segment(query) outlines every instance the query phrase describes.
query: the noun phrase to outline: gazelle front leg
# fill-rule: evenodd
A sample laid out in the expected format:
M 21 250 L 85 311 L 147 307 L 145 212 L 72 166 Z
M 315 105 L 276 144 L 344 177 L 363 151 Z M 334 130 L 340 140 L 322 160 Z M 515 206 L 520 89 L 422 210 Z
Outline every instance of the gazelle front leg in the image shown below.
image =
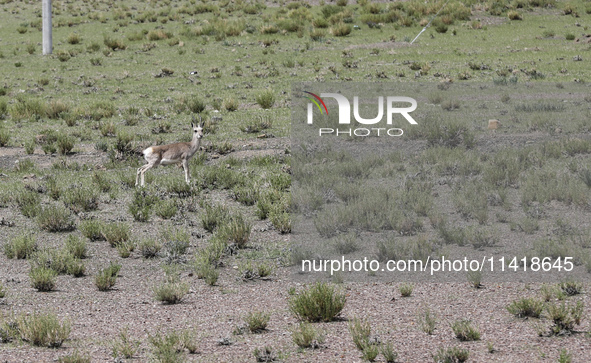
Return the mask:
M 190 184 L 189 173 L 189 168 L 188 161 L 187 159 L 183 159 L 182 162 L 182 166 L 184 170 L 185 174 L 186 183 L 189 184 Z

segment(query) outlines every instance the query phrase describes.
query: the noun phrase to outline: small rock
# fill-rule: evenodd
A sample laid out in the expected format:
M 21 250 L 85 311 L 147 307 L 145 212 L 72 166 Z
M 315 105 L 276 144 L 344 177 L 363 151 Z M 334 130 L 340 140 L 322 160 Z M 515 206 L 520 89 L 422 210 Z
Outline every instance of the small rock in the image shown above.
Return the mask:
M 6 220 L 3 216 L 1 220 L 0 218 L 0 226 L 14 227 L 13 226 L 15 225 L 14 222 L 7 220 Z
M 227 337 L 223 337 L 225 338 L 221 338 L 218 342 L 219 345 L 228 346 L 234 343 Z
M 495 130 L 499 127 L 500 123 L 499 121 L 495 119 L 492 119 L 488 121 L 488 129 L 491 130 Z

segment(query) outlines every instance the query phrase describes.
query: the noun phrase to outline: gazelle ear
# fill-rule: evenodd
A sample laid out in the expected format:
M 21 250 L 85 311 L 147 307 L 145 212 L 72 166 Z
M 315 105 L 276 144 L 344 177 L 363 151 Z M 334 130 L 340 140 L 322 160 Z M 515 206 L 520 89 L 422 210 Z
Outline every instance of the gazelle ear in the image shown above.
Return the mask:
M 193 121 L 191 124 L 191 128 L 194 128 L 195 127 Z

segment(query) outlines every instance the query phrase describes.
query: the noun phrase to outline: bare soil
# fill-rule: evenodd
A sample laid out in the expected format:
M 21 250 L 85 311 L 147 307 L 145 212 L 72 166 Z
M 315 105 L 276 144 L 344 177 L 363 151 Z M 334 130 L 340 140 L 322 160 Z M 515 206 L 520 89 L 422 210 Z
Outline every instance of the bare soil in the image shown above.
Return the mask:
M 277 361 L 294 362 L 357 362 L 361 359 L 348 331 L 348 319 L 361 316 L 371 322 L 373 332 L 383 342 L 391 341 L 399 355 L 398 362 L 428 362 L 440 347 L 462 346 L 470 351 L 469 362 L 556 362 L 562 348 L 572 354 L 573 362 L 587 362 L 591 351 L 590 320 L 585 318 L 574 334 L 562 337 L 540 337 L 537 333 L 537 326 L 549 327 L 548 319 L 518 319 L 507 313 L 506 306 L 517 298 L 539 296 L 540 284 L 508 283 L 486 284 L 479 290 L 466 283 L 417 283 L 410 297 L 401 297 L 396 283 L 363 283 L 347 282 L 341 286 L 346 291 L 347 303 L 339 321 L 315 325 L 326 333 L 325 343 L 317 350 L 299 350 L 291 339 L 291 330 L 298 323 L 288 310 L 289 287 L 302 288 L 301 284 L 293 280 L 288 269 L 279 267 L 271 279 L 247 281 L 237 278 L 235 262 L 229 258 L 216 285 L 212 287 L 197 279 L 188 267 L 182 274 L 181 279 L 190 283 L 190 292 L 179 305 L 164 305 L 154 300 L 151 288 L 163 278 L 160 259 L 143 259 L 136 250 L 129 259 L 121 259 L 106 242 L 90 242 L 86 277 L 59 276 L 57 284 L 58 290 L 43 294 L 30 287 L 27 260 L 8 260 L 4 254 L 0 254 L 0 279 L 8 291 L 8 296 L 0 301 L 0 314 L 5 316 L 50 311 L 72 322 L 72 334 L 62 348 L 54 349 L 32 347 L 25 343 L 0 344 L 0 362 L 52 362 L 78 348 L 91 356 L 93 362 L 112 362 L 111 343 L 122 328 L 128 327 L 131 335 L 143 342 L 133 362 L 149 361 L 151 352 L 146 337 L 160 329 L 164 331 L 192 328 L 200 333 L 200 353 L 186 356 L 189 362 L 254 362 L 253 349 L 271 346 L 278 354 Z M 289 139 L 264 139 L 237 146 L 233 157 L 246 158 L 258 155 L 283 153 Z M 233 331 L 247 313 L 255 310 L 261 310 L 272 314 L 268 329 L 260 334 L 233 335 Z M 251 241 L 252 248 L 289 241 L 289 235 L 280 235 L 266 220 L 254 223 Z M 111 260 L 123 264 L 115 289 L 107 292 L 98 292 L 94 284 L 94 275 Z M 494 142 L 478 141 L 481 148 L 518 147 L 534 139 L 539 141 L 548 137 L 541 135 L 500 135 L 494 135 Z M 481 341 L 461 343 L 453 334 L 449 324 L 459 319 L 470 319 L 481 331 Z M 0 217 L 15 223 L 14 227 L 0 226 L 2 244 L 18 230 L 32 228 L 32 222 L 11 208 L 1 208 Z M 422 307 L 429 307 L 438 317 L 437 328 L 432 336 L 421 331 L 417 323 L 417 315 Z M 179 221 L 192 231 L 190 254 L 205 243 L 205 239 L 197 237 L 205 234 L 198 221 Z M 88 150 L 68 157 L 72 161 L 100 166 L 105 160 L 105 155 Z M 0 167 L 7 167 L 24 154 L 21 148 L 1 148 L 0 153 Z M 153 223 L 133 223 L 133 233 L 154 231 L 160 221 L 155 216 Z M 118 213 L 115 206 L 104 204 L 99 208 L 111 218 L 125 218 L 131 222 L 131 216 Z M 40 167 L 48 167 L 54 161 L 53 157 L 37 153 L 31 156 Z M 40 245 L 57 245 L 62 238 L 61 234 L 43 235 Z M 591 304 L 588 294 L 579 297 L 585 304 L 585 317 L 590 316 Z M 231 345 L 220 345 L 219 340 L 228 337 Z M 424 147 L 416 143 L 408 143 L 409 148 Z M 493 344 L 494 352 L 489 352 L 487 343 Z M 212 162 L 223 162 L 224 156 L 220 158 Z

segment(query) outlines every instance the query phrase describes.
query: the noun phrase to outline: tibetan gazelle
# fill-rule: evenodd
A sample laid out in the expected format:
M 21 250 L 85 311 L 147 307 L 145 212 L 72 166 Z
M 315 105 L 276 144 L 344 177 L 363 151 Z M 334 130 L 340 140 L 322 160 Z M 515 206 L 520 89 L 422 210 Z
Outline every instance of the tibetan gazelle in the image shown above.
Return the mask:
M 189 173 L 189 168 L 188 161 L 199 149 L 201 141 L 203 137 L 203 121 L 199 124 L 190 123 L 193 131 L 193 137 L 191 142 L 182 142 L 171 144 L 148 147 L 142 152 L 147 164 L 137 169 L 136 181 L 135 185 L 144 187 L 144 175 L 147 170 L 160 165 L 181 164 L 184 170 L 186 182 L 190 184 Z M 195 121 L 194 116 L 192 121 Z

